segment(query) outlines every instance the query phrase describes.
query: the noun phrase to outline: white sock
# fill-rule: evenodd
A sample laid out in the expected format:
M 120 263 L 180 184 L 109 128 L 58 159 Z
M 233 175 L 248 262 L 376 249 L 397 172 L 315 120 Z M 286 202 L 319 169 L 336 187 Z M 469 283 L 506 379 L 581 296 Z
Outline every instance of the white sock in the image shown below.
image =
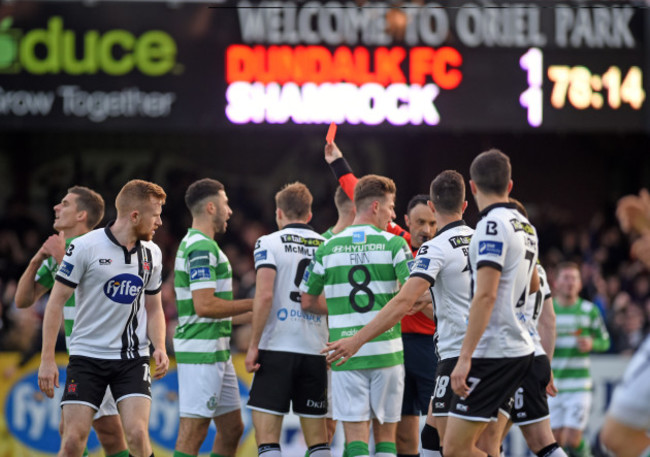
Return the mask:
M 258 445 L 258 457 L 282 457 L 281 449 L 279 443 L 270 443 L 266 444 Z
M 308 449 L 309 457 L 332 457 L 331 451 L 329 445 L 325 443 L 324 444 L 318 445 L 313 446 Z
M 441 451 L 435 450 L 422 449 L 422 456 L 425 457 L 442 457 Z

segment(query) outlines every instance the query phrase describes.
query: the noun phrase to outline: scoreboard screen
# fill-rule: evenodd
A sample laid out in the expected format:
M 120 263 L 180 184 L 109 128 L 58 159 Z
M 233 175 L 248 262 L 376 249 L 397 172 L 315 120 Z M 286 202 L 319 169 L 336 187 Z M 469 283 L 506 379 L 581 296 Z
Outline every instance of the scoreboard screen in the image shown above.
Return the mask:
M 557 2 L 484 3 L 462 0 L 444 2 L 404 3 L 397 7 L 385 2 L 368 2 L 362 7 L 351 1 L 226 1 L 215 4 L 184 3 L 172 8 L 164 2 L 18 2 L 0 18 L 0 129 L 140 130 L 217 131 L 234 128 L 243 131 L 263 124 L 290 131 L 301 125 L 341 124 L 454 132 L 650 132 L 650 117 L 647 98 L 650 10 L 629 2 L 584 3 Z
M 629 4 L 578 6 L 548 3 L 478 5 L 470 2 L 407 4 L 396 10 L 383 6 L 356 8 L 350 4 L 309 2 L 301 3 L 284 2 L 278 9 L 275 2 L 237 3 L 240 41 L 225 48 L 227 119 L 236 124 L 265 123 L 275 124 L 340 123 L 395 126 L 410 125 L 434 126 L 446 130 L 638 130 L 643 129 L 646 116 L 644 11 Z

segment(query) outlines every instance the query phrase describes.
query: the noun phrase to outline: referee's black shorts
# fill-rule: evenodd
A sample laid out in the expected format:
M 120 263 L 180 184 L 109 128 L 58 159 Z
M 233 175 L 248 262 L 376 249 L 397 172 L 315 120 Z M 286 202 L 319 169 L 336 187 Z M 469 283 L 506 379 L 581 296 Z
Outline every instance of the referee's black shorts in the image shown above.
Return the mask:
M 405 373 L 405 381 L 401 415 L 427 415 L 428 408 L 436 383 L 436 371 L 438 361 L 433 340 L 433 335 L 414 333 L 402 333 Z

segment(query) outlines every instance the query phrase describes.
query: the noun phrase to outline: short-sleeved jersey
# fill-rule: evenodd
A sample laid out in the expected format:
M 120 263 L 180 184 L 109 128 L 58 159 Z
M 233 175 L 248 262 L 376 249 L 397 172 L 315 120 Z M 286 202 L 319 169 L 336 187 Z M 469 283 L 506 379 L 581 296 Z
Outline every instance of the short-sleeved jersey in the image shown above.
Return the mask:
M 175 260 L 174 283 L 178 312 L 178 324 L 173 339 L 175 354 L 178 363 L 203 364 L 227 361 L 230 357 L 230 338 L 232 331 L 232 321 L 230 317 L 218 319 L 199 317 L 196 313 L 192 297 L 192 291 L 202 289 L 213 289 L 215 297 L 227 300 L 233 300 L 232 285 L 232 271 L 229 261 L 216 242 L 198 230 L 190 228 L 180 243 Z
M 530 284 L 538 254 L 538 243 L 536 231 L 526 218 L 517 211 L 515 205 L 510 203 L 497 203 L 486 208 L 480 213 L 481 217 L 469 246 L 469 257 L 472 274 L 472 288 L 474 294 L 478 269 L 486 267 L 495 268 L 501 272 L 495 304 L 488 324 L 473 354 L 473 358 L 520 357 L 533 353 L 534 349 L 532 338 L 517 317 L 516 311 L 525 305 L 529 294 Z
M 48 290 L 52 288 L 54 284 L 57 271 L 59 266 L 54 258 L 55 257 L 49 257 L 43 261 L 36 274 L 35 281 L 40 284 Z M 75 293 L 65 303 L 63 314 L 64 316 L 64 329 L 66 341 L 66 347 L 69 348 L 69 341 L 76 311 L 75 306 Z M 67 238 L 65 243 L 66 251 L 72 241 L 78 237 Z
M 288 224 L 283 229 L 258 239 L 254 253 L 256 270 L 262 268 L 271 268 L 276 270 L 272 307 L 258 345 L 260 349 L 318 355 L 325 346 L 328 338 L 327 316 L 302 311 L 299 287 L 304 274 L 312 259 L 316 250 L 324 241 L 323 237 L 304 224 Z
M 399 291 L 399 283 L 404 283 L 409 276 L 409 262 L 412 262 L 412 253 L 403 238 L 390 234 L 370 225 L 354 225 L 347 228 L 324 243 L 317 249 L 314 259 L 306 271 L 300 289 L 304 292 L 314 295 L 320 295 L 323 291 L 327 300 L 330 341 L 335 341 L 353 335 L 362 327 L 372 320 L 381 309 Z M 397 325 L 362 346 L 358 353 L 340 367 L 332 366 L 334 371 L 379 368 L 393 366 L 403 363 L 403 349 L 399 323 Z
M 422 245 L 416 257 L 414 265 L 411 271 L 411 277 L 420 277 L 426 280 L 431 284 L 430 291 L 433 299 L 434 315 L 436 322 L 436 330 L 435 339 L 438 355 L 441 360 L 459 356 L 463 339 L 466 333 L 470 305 L 471 277 L 468 261 L 469 244 L 474 231 L 461 220 L 445 225 L 433 238 Z
M 577 347 L 577 338 L 590 336 L 593 340 L 593 346 L 592 351 L 599 352 L 607 350 L 610 344 L 609 336 L 598 307 L 591 302 L 579 298 L 575 304 L 566 307 L 560 305 L 554 299 L 554 308 L 556 315 L 556 329 L 557 335 L 554 354 L 552 361 L 552 367 L 556 386 L 560 392 L 585 391 L 591 390 L 593 385 L 590 373 L 590 352 L 580 352 Z
M 69 354 L 104 359 L 130 359 L 149 356 L 149 341 L 147 335 L 147 315 L 144 304 L 144 294 L 159 294 L 161 286 L 162 255 L 158 246 L 150 241 L 137 241 L 133 249 L 129 250 L 118 242 L 110 230 L 110 226 L 92 231 L 74 240 L 69 246 L 62 262 L 57 271 L 56 280 L 76 290 L 76 314 L 70 337 Z
M 523 308 L 518 309 L 517 314 L 518 318 L 522 321 L 532 338 L 535 346 L 535 356 L 545 355 L 546 353 L 541 343 L 541 338 L 537 327 L 543 306 L 545 300 L 551 297 L 551 292 L 546 273 L 543 267 L 537 262 L 536 267 L 538 273 L 540 284 L 539 290 L 529 295 L 526 304 Z

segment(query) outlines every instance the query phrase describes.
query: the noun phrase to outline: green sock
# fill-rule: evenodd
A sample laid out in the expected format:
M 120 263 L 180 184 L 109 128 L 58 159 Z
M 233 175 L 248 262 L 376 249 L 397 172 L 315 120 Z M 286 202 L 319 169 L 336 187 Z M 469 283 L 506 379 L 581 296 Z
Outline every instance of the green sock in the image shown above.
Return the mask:
M 126 449 L 122 451 L 108 456 L 106 457 L 129 457 L 129 453 L 128 449 Z
M 342 457 L 349 457 L 348 455 L 347 448 L 347 444 L 345 443 L 344 442 L 343 449 Z
M 176 450 L 174 450 L 173 457 L 197 457 L 189 454 L 186 454 Z
M 210 455 L 210 457 L 225 457 L 227 456 L 223 456 L 220 454 L 216 454 L 218 453 L 211 452 Z
M 588 445 L 585 442 L 583 438 L 576 448 L 567 447 L 567 452 L 570 456 L 579 457 L 592 457 L 592 455 Z
M 83 457 L 87 457 L 89 456 L 89 452 L 87 447 L 85 447 L 83 453 Z
M 346 447 L 347 457 L 369 456 L 369 450 L 368 443 L 361 441 L 353 441 L 348 443 Z
M 388 454 L 391 455 L 397 455 L 396 446 L 396 442 L 381 442 L 377 443 L 376 442 L 375 451 L 376 456 L 380 455 L 384 456 Z

